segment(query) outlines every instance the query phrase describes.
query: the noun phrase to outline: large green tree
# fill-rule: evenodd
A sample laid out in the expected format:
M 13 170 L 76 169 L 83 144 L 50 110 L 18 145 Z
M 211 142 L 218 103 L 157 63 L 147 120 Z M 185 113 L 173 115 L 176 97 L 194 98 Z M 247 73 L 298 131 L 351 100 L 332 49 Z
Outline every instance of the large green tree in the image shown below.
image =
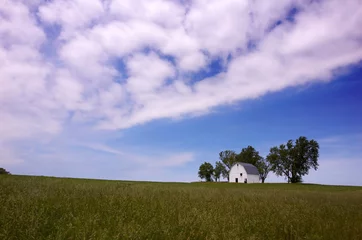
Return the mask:
M 294 183 L 302 182 L 302 177 L 308 174 L 311 167 L 316 171 L 318 167 L 319 149 L 319 144 L 314 140 L 308 140 L 306 137 L 302 136 L 295 140 L 297 141 L 289 140 L 286 144 L 282 144 L 278 147 L 271 148 L 267 159 L 270 164 L 270 169 L 278 176 L 284 176 L 289 182 Z
M 235 162 L 236 164 L 236 159 L 237 153 L 236 155 L 235 151 L 229 150 L 224 150 L 226 151 L 221 151 L 219 154 L 219 158 L 223 164 L 224 164 L 228 171 L 230 169 Z
M 262 182 L 263 183 L 264 183 L 270 170 L 269 165 L 269 164 L 259 153 L 255 148 L 249 145 L 248 147 L 242 149 L 241 151 L 236 157 L 237 162 L 243 162 L 252 164 L 258 168 L 260 178 Z
M 224 150 L 226 151 L 221 151 L 219 154 L 219 158 L 224 166 L 224 167 L 222 170 L 222 175 L 223 177 L 228 179 L 229 181 L 229 173 L 231 166 L 237 162 L 236 158 L 237 154 L 236 155 L 235 151 L 229 150 Z
M 248 147 L 242 149 L 241 151 L 236 157 L 237 162 L 243 162 L 252 164 L 256 166 L 257 166 L 260 161 L 262 161 L 263 158 L 260 156 L 258 151 L 253 147 L 249 145 Z
M 205 179 L 208 182 L 212 181 L 214 174 L 214 168 L 211 163 L 205 162 L 204 163 L 200 165 L 198 175 L 201 179 Z
M 0 174 L 7 175 L 11 173 L 5 170 L 7 169 L 1 168 L 0 168 Z

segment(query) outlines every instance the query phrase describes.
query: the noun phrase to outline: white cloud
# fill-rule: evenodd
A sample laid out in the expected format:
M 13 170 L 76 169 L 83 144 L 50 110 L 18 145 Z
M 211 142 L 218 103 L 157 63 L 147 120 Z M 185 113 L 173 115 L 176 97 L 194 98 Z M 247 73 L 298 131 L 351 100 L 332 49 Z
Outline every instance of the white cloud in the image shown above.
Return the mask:
M 144 55 L 138 54 L 131 57 L 127 62 L 127 68 L 129 76 L 127 86 L 130 93 L 143 95 L 141 93 L 148 92 L 153 92 L 158 90 L 158 88 L 162 87 L 167 79 L 174 77 L 175 71 L 170 63 L 166 61 L 161 59 L 155 54 L 151 53 L 152 54 Z
M 152 0 L 127 1 L 123 0 L 91 1 L 86 0 L 68 1 L 55 0 L 50 2 L 24 1 L 7 2 L 0 6 L 0 115 L 1 119 L 0 140 L 9 144 L 16 139 L 28 139 L 39 140 L 45 136 L 58 134 L 75 124 L 112 130 L 119 130 L 162 118 L 177 118 L 191 115 L 204 114 L 218 106 L 261 96 L 267 93 L 310 82 L 332 80 L 336 69 L 357 63 L 362 59 L 361 32 L 357 30 L 362 24 L 362 8 L 360 0 L 352 0 L 342 4 L 339 0 L 313 2 L 284 0 L 277 3 L 266 1 L 189 1 L 185 6 L 178 1 Z M 222 59 L 225 67 L 222 73 L 192 82 L 185 76 L 200 77 L 197 72 L 208 68 L 211 61 L 216 58 Z M 292 6 L 301 9 L 292 22 L 285 19 Z M 57 25 L 61 32 L 59 36 L 50 36 L 48 29 Z M 50 44 L 54 49 L 54 55 L 50 58 L 44 44 Z M 229 56 L 233 56 L 229 62 L 224 60 Z M 255 48 L 249 49 L 253 43 Z M 281 24 L 275 24 L 279 19 Z
M 216 0 L 208 1 L 202 0 L 204 1 L 193 1 L 185 21 L 185 26 L 189 34 L 200 42 L 201 48 L 206 50 L 213 55 L 225 55 L 229 53 L 233 53 L 237 48 L 245 48 L 248 40 L 249 14 L 248 1 L 229 0 L 221 1 Z
M 67 110 L 71 110 L 80 109 L 79 105 L 81 102 L 83 98 L 83 96 L 82 98 L 84 86 L 82 84 L 72 77 L 68 70 L 58 70 L 54 77 L 55 82 L 53 90 L 53 95 L 57 102 L 63 103 L 63 105 Z
M 42 4 L 39 8 L 38 14 L 44 23 L 49 24 L 57 24 L 62 26 L 63 30 L 60 38 L 65 39 L 69 38 L 76 34 L 79 29 L 89 26 L 92 22 L 98 20 L 104 14 L 104 10 L 103 6 L 102 1 L 98 0 L 67 0 L 65 1 L 53 1 Z
M 206 58 L 204 54 L 200 52 L 196 52 L 189 55 L 185 55 L 179 59 L 179 67 L 183 70 L 195 71 L 205 66 L 207 62 Z
M 31 46 L 35 47 L 42 43 L 45 39 L 45 35 L 41 28 L 36 25 L 36 21 L 34 15 L 29 11 L 28 7 L 23 4 L 19 2 L 2 1 L 2 4 L 0 4 L 0 18 L 1 22 L 0 27 L 0 39 L 1 47 L 9 47 L 13 45 L 25 44 Z
M 185 11 L 184 7 L 175 1 L 159 0 L 115 0 L 111 1 L 110 8 L 110 12 L 114 18 L 126 21 L 130 19 L 136 19 L 154 23 L 168 28 L 176 28 L 180 26 L 184 18 Z

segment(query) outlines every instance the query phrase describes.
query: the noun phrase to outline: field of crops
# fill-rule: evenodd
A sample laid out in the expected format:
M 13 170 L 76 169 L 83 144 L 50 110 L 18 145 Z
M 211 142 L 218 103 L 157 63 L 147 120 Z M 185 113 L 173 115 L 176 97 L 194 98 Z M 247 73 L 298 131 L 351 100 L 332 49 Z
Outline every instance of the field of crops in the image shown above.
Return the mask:
M 310 185 L 272 184 L 186 183 L 157 183 L 95 180 L 16 176 L 0 176 L 0 239 L 153 239 L 305 239 L 341 239 L 345 240 L 362 239 L 362 187 L 345 187 Z

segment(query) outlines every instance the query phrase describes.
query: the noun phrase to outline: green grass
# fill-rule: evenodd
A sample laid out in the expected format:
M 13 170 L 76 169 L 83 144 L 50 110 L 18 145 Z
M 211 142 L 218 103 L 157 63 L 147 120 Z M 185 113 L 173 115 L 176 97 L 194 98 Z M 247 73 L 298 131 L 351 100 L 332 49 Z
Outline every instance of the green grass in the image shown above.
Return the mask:
M 51 178 L 46 177 L 0 176 L 0 239 L 142 239 L 292 239 L 362 239 L 362 188 L 313 185 L 269 184 L 190 183 L 160 183 Z

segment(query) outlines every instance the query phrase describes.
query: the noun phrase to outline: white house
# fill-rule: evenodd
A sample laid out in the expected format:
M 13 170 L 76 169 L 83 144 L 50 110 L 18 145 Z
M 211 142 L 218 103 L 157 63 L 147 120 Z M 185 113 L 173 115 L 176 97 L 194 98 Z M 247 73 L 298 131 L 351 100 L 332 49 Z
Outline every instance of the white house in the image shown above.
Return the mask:
M 229 172 L 229 182 L 238 183 L 258 183 L 260 182 L 260 178 L 258 170 L 254 165 L 247 163 L 239 162 L 234 164 L 231 168 Z

